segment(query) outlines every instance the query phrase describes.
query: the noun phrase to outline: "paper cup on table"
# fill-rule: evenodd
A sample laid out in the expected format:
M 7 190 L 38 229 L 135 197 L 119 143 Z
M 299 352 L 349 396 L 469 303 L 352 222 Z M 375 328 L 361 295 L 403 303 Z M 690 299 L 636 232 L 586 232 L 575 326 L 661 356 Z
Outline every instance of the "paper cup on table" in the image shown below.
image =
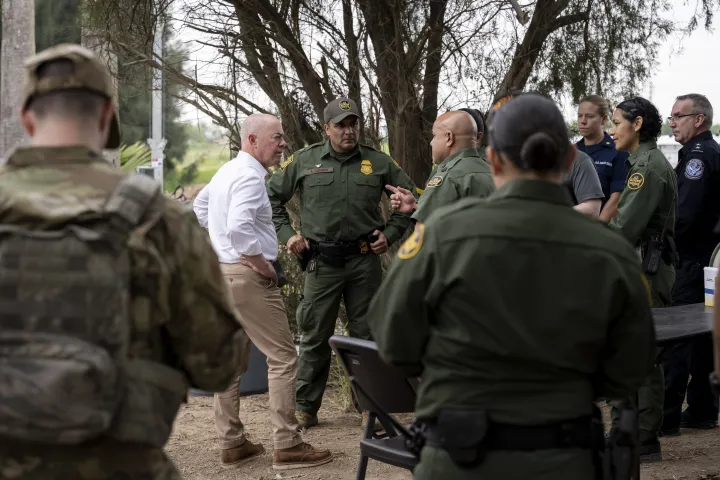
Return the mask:
M 704 267 L 704 283 L 705 301 L 705 305 L 710 307 L 714 306 L 715 287 L 715 283 L 718 272 L 718 268 L 710 267 Z

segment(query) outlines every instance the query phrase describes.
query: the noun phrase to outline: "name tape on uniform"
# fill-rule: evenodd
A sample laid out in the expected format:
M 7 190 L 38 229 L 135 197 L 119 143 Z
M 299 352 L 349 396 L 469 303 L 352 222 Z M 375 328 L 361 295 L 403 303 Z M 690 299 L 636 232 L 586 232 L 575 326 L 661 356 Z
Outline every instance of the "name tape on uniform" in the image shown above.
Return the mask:
M 634 190 L 638 190 L 643 186 L 644 182 L 644 178 L 642 174 L 638 173 L 634 173 L 629 177 L 627 185 L 629 189 Z
M 414 232 L 402 245 L 398 252 L 398 258 L 404 260 L 414 257 L 420 250 L 422 246 L 424 237 L 424 225 L 418 221 L 415 226 Z

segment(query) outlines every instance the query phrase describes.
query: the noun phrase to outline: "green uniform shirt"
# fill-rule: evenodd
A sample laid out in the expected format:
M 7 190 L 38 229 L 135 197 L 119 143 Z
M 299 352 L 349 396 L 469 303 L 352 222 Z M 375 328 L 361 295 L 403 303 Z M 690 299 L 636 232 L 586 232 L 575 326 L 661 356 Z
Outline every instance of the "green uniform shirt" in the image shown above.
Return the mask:
M 452 155 L 438 165 L 433 175 L 427 183 L 412 218 L 421 222 L 425 221 L 431 212 L 442 206 L 448 205 L 461 198 L 470 197 L 484 198 L 495 190 L 494 184 L 488 163 L 479 156 L 477 150 L 473 148 L 467 148 Z
M 370 147 L 362 145 L 350 156 L 332 151 L 329 140 L 294 152 L 268 180 L 267 189 L 273 211 L 273 218 L 279 241 L 284 245 L 296 233 L 290 223 L 290 219 L 285 205 L 296 192 L 300 192 L 301 233 L 305 238 L 317 241 L 353 241 L 384 226 L 383 232 L 391 244 L 401 238 L 411 223 L 409 214 L 392 213 L 386 226 L 380 208 L 380 200 L 387 184 L 398 186 L 414 191 L 414 184 L 394 160 L 387 155 Z
M 493 421 L 517 424 L 539 424 L 591 414 L 593 402 L 599 398 L 619 398 L 630 394 L 640 386 L 655 361 L 655 338 L 647 285 L 643 280 L 637 256 L 629 244 L 607 226 L 572 209 L 567 191 L 561 186 L 533 180 L 517 180 L 503 186 L 486 199 L 464 199 L 433 213 L 425 224 L 417 223 L 415 231 L 400 249 L 388 275 L 371 304 L 367 317 L 383 360 L 403 368 L 408 375 L 421 375 L 416 411 L 419 419 L 433 419 L 441 408 L 484 407 Z
M 617 216 L 611 221 L 610 226 L 619 229 L 634 247 L 642 240 L 646 240 L 653 235 L 660 232 L 667 224 L 667 231 L 670 236 L 674 231 L 677 200 L 677 181 L 675 172 L 654 141 L 641 143 L 639 147 L 626 161 L 628 174 L 626 187 L 620 196 Z

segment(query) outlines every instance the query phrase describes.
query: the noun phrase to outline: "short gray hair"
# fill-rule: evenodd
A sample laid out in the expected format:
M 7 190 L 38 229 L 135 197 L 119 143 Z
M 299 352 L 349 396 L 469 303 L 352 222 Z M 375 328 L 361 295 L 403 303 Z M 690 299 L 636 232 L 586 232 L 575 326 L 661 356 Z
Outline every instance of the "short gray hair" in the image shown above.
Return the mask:
M 704 121 L 703 126 L 711 127 L 713 120 L 713 108 L 710 102 L 706 96 L 699 94 L 692 93 L 690 94 L 683 95 L 676 97 L 676 101 L 691 100 L 693 103 L 693 112 L 699 114 L 703 114 L 705 118 Z
M 258 134 L 267 123 L 272 120 L 279 120 L 274 116 L 269 114 L 255 113 L 247 116 L 241 126 L 240 137 L 241 143 L 247 141 L 251 133 L 252 134 Z

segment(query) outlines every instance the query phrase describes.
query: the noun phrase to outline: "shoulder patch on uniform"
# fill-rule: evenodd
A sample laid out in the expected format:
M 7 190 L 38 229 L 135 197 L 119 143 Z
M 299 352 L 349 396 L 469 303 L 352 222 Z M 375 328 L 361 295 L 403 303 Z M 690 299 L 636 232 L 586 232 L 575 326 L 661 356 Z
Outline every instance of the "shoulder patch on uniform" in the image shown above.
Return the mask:
M 704 171 L 704 163 L 699 159 L 691 159 L 687 164 L 684 173 L 685 177 L 691 180 L 694 180 L 702 178 Z
M 398 168 L 401 168 L 399 164 L 394 160 L 396 159 L 391 158 L 392 163 Z
M 432 188 L 440 186 L 443 183 L 444 177 L 440 175 L 434 175 L 428 182 L 426 186 L 426 188 Z
M 289 156 L 284 162 L 281 163 L 280 168 L 284 171 L 288 165 L 290 165 L 294 160 L 294 155 Z
M 420 250 L 422 246 L 424 238 L 424 223 L 416 222 L 413 234 L 403 243 L 398 252 L 398 258 L 404 260 L 414 257 Z
M 652 299 L 652 295 L 650 286 L 648 281 L 644 273 L 641 273 L 641 279 L 645 287 L 648 299 L 650 305 L 651 307 L 653 302 Z
M 639 190 L 644 184 L 644 178 L 642 174 L 638 173 L 633 173 L 629 178 L 627 184 L 628 188 L 632 190 Z
M 362 174 L 369 175 L 373 173 L 373 171 L 372 164 L 370 160 L 362 160 L 360 170 Z

